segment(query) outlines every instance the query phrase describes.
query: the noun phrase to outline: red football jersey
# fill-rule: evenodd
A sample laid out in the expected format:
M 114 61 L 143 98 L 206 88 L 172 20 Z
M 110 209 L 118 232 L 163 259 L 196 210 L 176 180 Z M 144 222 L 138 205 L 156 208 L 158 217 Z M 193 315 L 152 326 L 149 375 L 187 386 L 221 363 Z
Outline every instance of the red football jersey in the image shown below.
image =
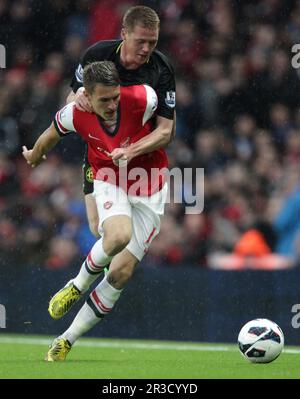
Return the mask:
M 115 148 L 126 147 L 150 133 L 154 129 L 151 119 L 157 106 L 157 97 L 155 92 L 150 86 L 144 85 L 120 87 L 121 93 L 116 126 L 113 131 L 110 131 L 99 116 L 93 113 L 83 112 L 77 109 L 74 103 L 70 103 L 57 113 L 55 117 L 55 126 L 61 136 L 75 130 L 88 143 L 88 160 L 93 170 L 94 179 L 102 180 L 119 185 L 133 195 L 151 195 L 161 189 L 165 180 L 160 171 L 168 167 L 167 155 L 163 148 L 154 151 L 134 158 L 130 162 L 125 168 L 114 165 L 107 153 L 111 153 Z M 121 168 L 123 173 L 120 174 Z

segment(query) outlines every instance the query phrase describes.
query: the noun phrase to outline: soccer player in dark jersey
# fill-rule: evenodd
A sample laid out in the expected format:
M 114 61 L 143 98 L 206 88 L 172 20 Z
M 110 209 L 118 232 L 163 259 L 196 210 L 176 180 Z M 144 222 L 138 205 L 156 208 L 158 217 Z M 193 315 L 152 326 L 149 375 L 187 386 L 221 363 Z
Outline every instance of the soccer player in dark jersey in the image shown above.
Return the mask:
M 159 172 L 168 166 L 167 157 L 163 147 L 168 144 L 171 137 L 167 136 L 156 142 L 149 140 L 152 129 L 152 117 L 157 107 L 157 95 L 149 85 L 136 85 L 121 87 L 117 69 L 111 61 L 89 63 L 83 70 L 84 93 L 89 99 L 94 113 L 83 112 L 77 109 L 73 101 L 57 112 L 54 122 L 37 140 L 32 149 L 23 148 L 23 155 L 29 165 L 34 167 L 40 163 L 47 152 L 57 144 L 63 136 L 73 131 L 78 132 L 88 145 L 87 155 L 95 177 L 93 193 L 100 216 L 99 230 L 103 233 L 102 237 L 95 243 L 75 278 L 69 281 L 49 302 L 49 314 L 56 320 L 65 315 L 73 305 L 100 275 L 106 265 L 110 263 L 109 271 L 89 296 L 68 329 L 53 341 L 47 354 L 45 360 L 50 361 L 64 360 L 76 340 L 100 321 L 103 317 L 111 312 L 124 287 L 131 276 L 136 265 L 142 260 L 160 229 L 160 219 L 164 212 L 164 207 L 167 197 L 167 183 Z M 157 174 L 152 173 L 157 169 Z
M 75 101 L 77 107 L 82 110 L 91 111 L 91 107 L 88 98 L 83 94 L 82 79 L 82 71 L 85 65 L 91 62 L 105 60 L 109 60 L 114 62 L 118 70 L 122 86 L 146 84 L 152 87 L 158 95 L 158 105 L 156 115 L 155 128 L 149 135 L 148 140 L 156 143 L 166 137 L 172 137 L 171 133 L 173 126 L 175 103 L 175 81 L 173 68 L 165 55 L 155 49 L 158 41 L 160 20 L 155 11 L 149 7 L 141 6 L 132 6 L 124 15 L 120 40 L 101 41 L 90 47 L 84 55 L 76 71 L 71 84 L 73 91 L 69 94 L 67 102 Z M 99 223 L 96 205 L 93 195 L 93 180 L 90 166 L 86 158 L 84 166 L 84 190 L 87 213 L 90 228 L 95 236 L 99 236 L 98 227 Z

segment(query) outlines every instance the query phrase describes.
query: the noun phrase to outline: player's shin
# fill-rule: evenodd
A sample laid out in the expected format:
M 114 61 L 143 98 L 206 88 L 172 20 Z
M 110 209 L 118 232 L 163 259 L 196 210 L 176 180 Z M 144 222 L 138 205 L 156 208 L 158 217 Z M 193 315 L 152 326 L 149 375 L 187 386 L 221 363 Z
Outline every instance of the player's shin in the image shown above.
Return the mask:
M 105 267 L 105 266 L 109 264 L 112 258 L 105 253 L 103 249 L 103 238 L 100 238 L 94 245 L 87 257 L 85 261 L 84 261 L 78 274 L 74 279 L 73 284 L 82 292 L 86 291 L 90 286 L 98 277 Z
M 94 312 L 89 305 L 85 302 L 84 304 L 77 314 L 69 328 L 59 337 L 65 339 L 69 341 L 71 345 L 81 336 L 87 332 L 95 326 L 102 318 L 96 316 Z

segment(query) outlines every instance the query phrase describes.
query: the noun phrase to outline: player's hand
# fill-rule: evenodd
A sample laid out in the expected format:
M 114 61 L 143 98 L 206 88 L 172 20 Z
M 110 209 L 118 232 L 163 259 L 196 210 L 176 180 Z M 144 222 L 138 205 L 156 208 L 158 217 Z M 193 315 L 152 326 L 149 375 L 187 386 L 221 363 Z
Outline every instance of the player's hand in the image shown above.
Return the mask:
M 131 160 L 128 153 L 128 149 L 126 148 L 115 148 L 111 153 L 110 155 L 114 164 L 117 166 L 123 167 L 127 165 L 130 161 Z
M 86 112 L 92 113 L 93 111 L 92 107 L 86 95 L 84 94 L 85 90 L 83 87 L 81 87 L 76 92 L 74 100 L 76 108 L 81 111 Z
M 40 159 L 36 160 L 35 158 L 35 161 L 32 157 L 33 150 L 28 150 L 26 146 L 23 146 L 22 149 L 23 150 L 22 153 L 23 157 L 26 159 L 27 163 L 28 164 L 33 168 L 35 167 L 44 160 L 46 160 L 46 156 L 44 154 Z

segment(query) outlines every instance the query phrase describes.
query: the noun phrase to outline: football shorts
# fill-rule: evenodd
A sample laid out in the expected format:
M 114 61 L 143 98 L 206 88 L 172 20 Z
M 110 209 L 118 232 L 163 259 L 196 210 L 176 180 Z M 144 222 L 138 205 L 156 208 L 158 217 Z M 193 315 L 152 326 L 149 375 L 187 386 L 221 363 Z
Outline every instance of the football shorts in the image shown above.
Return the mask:
M 167 199 L 168 187 L 166 183 L 161 190 L 149 197 L 128 195 L 123 189 L 115 185 L 99 180 L 94 180 L 94 190 L 93 194 L 95 198 L 100 219 L 99 224 L 99 233 L 102 234 L 103 230 L 102 226 L 104 221 L 108 218 L 112 216 L 126 215 L 132 219 L 132 237 L 126 248 L 140 261 L 147 252 L 153 240 L 158 234 L 160 230 L 160 219 L 164 212 L 164 207 Z

